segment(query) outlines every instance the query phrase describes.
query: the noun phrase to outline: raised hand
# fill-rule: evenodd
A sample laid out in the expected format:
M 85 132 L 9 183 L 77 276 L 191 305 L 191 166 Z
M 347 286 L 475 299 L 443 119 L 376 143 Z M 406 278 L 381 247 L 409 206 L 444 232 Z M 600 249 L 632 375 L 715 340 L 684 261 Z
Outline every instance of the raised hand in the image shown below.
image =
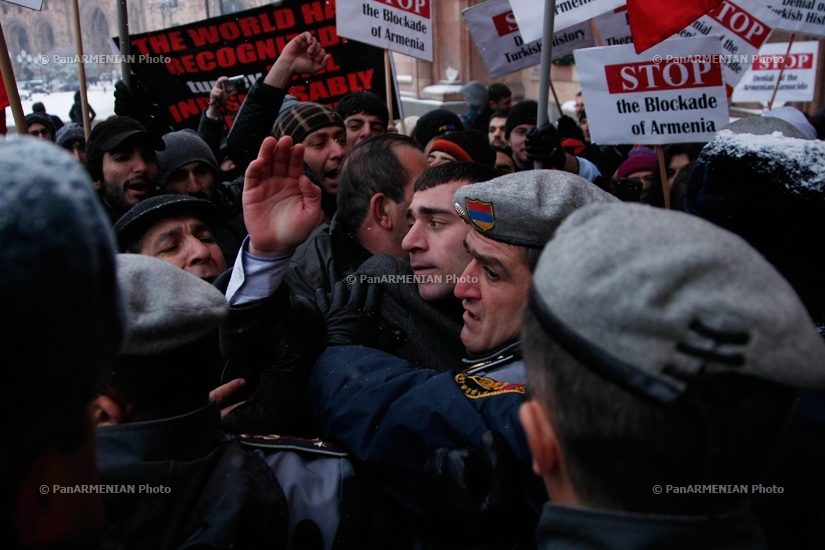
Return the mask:
M 303 145 L 293 145 L 292 137 L 286 136 L 278 140 L 268 136 L 262 144 L 257 158 L 247 167 L 242 199 L 244 219 L 250 237 L 249 254 L 262 257 L 277 257 L 291 255 L 300 244 L 304 242 L 323 219 L 323 212 L 321 208 L 321 189 L 310 181 L 303 173 Z
M 287 89 L 294 75 L 301 74 L 313 74 L 326 67 L 330 57 L 321 46 L 317 39 L 308 32 L 304 32 L 289 42 L 284 48 L 269 72 L 264 79 L 263 83 L 283 89 Z

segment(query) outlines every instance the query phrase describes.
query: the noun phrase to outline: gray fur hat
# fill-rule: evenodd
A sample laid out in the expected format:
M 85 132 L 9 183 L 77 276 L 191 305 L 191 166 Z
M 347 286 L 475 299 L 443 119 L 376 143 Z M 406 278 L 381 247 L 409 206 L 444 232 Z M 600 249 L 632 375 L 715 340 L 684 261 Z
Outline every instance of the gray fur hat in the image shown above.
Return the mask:
M 223 294 L 210 284 L 165 261 L 150 256 L 135 254 L 117 254 L 118 279 L 125 302 L 127 318 L 125 338 L 121 350 L 123 354 L 144 356 L 169 352 L 196 341 L 216 330 L 228 316 L 229 307 Z
M 164 135 L 163 140 L 166 146 L 164 150 L 158 152 L 158 185 L 163 188 L 171 174 L 182 166 L 194 162 L 202 162 L 208 165 L 217 176 L 219 171 L 216 159 L 208 144 L 191 129 L 185 129 L 179 131 L 171 132 Z
M 87 406 L 96 396 L 101 370 L 113 366 L 122 338 L 122 310 L 115 277 L 114 244 L 108 221 L 85 170 L 69 153 L 45 141 L 27 138 L 0 142 L 0 325 L 0 367 L 4 381 L 0 388 L 0 494 L 17 481 L 37 456 L 61 438 L 73 437 Z M 32 406 L 33 395 L 38 405 Z
M 454 207 L 459 216 L 485 237 L 512 245 L 534 248 L 543 248 L 560 224 L 575 210 L 593 202 L 620 202 L 617 198 L 605 192 L 584 178 L 567 172 L 555 170 L 531 170 L 506 175 L 488 181 L 460 187 L 453 197 Z
M 536 269 L 528 304 L 549 336 L 586 367 L 631 392 L 666 403 L 675 401 L 694 382 L 719 374 L 747 375 L 794 388 L 825 388 L 825 347 L 797 294 L 778 272 L 741 238 L 694 216 L 644 205 L 589 205 L 570 216 L 544 250 Z

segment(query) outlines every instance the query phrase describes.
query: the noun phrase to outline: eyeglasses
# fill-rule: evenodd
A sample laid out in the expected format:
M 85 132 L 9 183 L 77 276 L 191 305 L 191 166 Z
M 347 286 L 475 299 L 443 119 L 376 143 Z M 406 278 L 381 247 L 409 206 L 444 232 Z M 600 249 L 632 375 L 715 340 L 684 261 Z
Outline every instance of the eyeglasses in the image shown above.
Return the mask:
M 45 137 L 49 137 L 52 135 L 51 134 L 50 130 L 43 128 L 45 129 L 40 129 L 30 130 L 29 129 L 28 134 L 35 137 L 41 136 Z

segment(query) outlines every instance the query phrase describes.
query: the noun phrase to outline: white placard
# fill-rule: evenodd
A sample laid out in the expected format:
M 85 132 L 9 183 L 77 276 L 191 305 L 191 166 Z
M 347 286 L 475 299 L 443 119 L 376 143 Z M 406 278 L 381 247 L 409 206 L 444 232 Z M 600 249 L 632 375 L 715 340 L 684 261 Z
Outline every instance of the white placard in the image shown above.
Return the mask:
M 722 45 L 724 74 L 729 94 L 745 74 L 756 58 L 760 48 L 765 42 L 781 17 L 764 3 L 751 0 L 747 2 L 726 0 L 717 7 L 698 19 L 675 36 L 684 38 L 705 35 L 719 35 Z
M 495 79 L 513 72 L 541 64 L 541 39 L 528 43 L 524 43 L 508 0 L 489 0 L 481 4 L 464 10 L 462 14 L 490 77 Z M 553 60 L 571 53 L 576 49 L 591 47 L 596 44 L 591 27 L 587 22 L 554 33 L 552 54 Z
M 639 144 L 660 144 L 709 141 L 718 129 L 729 122 L 727 96 L 720 61 L 721 44 L 716 37 L 699 37 L 665 41 L 637 55 L 632 44 L 579 50 L 575 54 L 592 138 L 595 143 L 606 144 L 634 143 Z
M 630 29 L 626 6 L 624 6 L 608 12 L 594 18 L 594 21 L 599 31 L 604 46 L 611 46 L 627 44 L 632 44 L 633 40 Z
M 759 58 L 745 74 L 734 90 L 732 98 L 733 102 L 770 102 L 788 49 L 788 43 L 773 43 L 763 45 L 759 52 Z M 813 101 L 814 93 L 819 42 L 810 40 L 809 42 L 794 42 L 786 69 L 782 75 L 782 83 L 774 101 Z
M 821 0 L 775 0 L 768 3 L 782 18 L 775 28 L 781 30 L 785 30 L 813 36 L 825 37 L 825 3 Z
M 554 32 L 579 24 L 604 13 L 625 5 L 626 0 L 557 0 L 556 5 L 554 23 Z M 541 39 L 543 34 L 544 0 L 509 0 L 525 42 Z
M 339 36 L 398 52 L 431 62 L 433 61 L 433 38 L 431 0 L 337 0 L 336 9 L 336 29 Z
M 5 0 L 6 2 L 18 5 L 24 7 L 39 11 L 42 9 L 43 0 Z

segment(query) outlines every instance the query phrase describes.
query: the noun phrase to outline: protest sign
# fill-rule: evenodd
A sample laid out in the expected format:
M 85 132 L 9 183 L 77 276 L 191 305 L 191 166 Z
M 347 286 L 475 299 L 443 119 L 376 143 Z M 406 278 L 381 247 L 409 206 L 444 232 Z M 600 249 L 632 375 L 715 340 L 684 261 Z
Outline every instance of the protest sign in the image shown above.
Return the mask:
M 541 39 L 528 43 L 524 43 L 508 0 L 489 0 L 481 4 L 464 10 L 462 14 L 487 70 L 489 76 L 493 79 L 530 67 L 541 64 Z M 589 23 L 582 23 L 554 33 L 552 54 L 554 59 L 571 53 L 577 49 L 595 46 L 595 40 Z
M 729 121 L 727 98 L 720 61 L 721 44 L 716 37 L 696 37 L 698 38 L 668 40 L 640 54 L 636 54 L 633 45 L 593 48 L 575 52 L 591 135 L 594 142 L 604 144 L 636 143 L 641 144 L 660 144 L 709 141 L 717 130 Z
M 612 46 L 626 44 L 632 44 L 633 40 L 630 29 L 626 6 L 624 6 L 608 12 L 594 18 L 594 22 L 599 30 L 604 46 Z
M 433 47 L 431 9 L 430 0 L 337 0 L 337 31 L 339 36 L 351 39 L 432 62 L 433 58 Z
M 626 0 L 557 0 L 555 4 L 554 29 L 556 32 L 589 20 L 599 15 L 624 5 Z M 523 38 L 526 43 L 541 39 L 543 34 L 544 8 L 544 2 L 540 0 L 508 0 L 511 6 Z
M 13 4 L 39 11 L 42 9 L 43 0 L 4 0 Z
M 695 21 L 691 25 L 679 32 L 676 36 L 687 38 L 702 35 L 717 35 L 721 38 L 723 54 L 722 61 L 729 94 L 756 58 L 760 47 L 764 44 L 781 17 L 764 3 L 752 1 L 748 2 L 725 0 L 717 7 Z
M 768 3 L 782 17 L 775 29 L 790 31 L 807 35 L 825 37 L 825 3 L 821 0 L 774 0 Z
M 732 102 L 770 102 L 777 85 L 777 80 L 782 71 L 782 80 L 774 101 L 813 101 L 819 43 L 815 41 L 807 42 L 793 42 L 784 73 L 782 69 L 788 49 L 788 43 L 773 43 L 763 45 L 756 60 L 734 89 Z
M 130 36 L 132 70 L 169 115 L 169 121 L 177 128 L 196 128 L 201 113 L 206 109 L 214 82 L 221 76 L 244 76 L 247 89 L 260 76 L 266 73 L 289 41 L 304 31 L 310 31 L 330 55 L 328 66 L 317 75 L 297 75 L 288 91 L 302 101 L 311 101 L 333 106 L 347 93 L 366 90 L 385 98 L 384 50 L 354 41 L 344 41 L 336 34 L 334 1 L 317 0 L 309 2 L 298 0 L 287 0 L 279 3 L 158 31 Z M 229 127 L 246 94 L 242 94 L 227 104 L 224 118 Z M 395 112 L 400 112 L 397 98 L 394 93 Z

